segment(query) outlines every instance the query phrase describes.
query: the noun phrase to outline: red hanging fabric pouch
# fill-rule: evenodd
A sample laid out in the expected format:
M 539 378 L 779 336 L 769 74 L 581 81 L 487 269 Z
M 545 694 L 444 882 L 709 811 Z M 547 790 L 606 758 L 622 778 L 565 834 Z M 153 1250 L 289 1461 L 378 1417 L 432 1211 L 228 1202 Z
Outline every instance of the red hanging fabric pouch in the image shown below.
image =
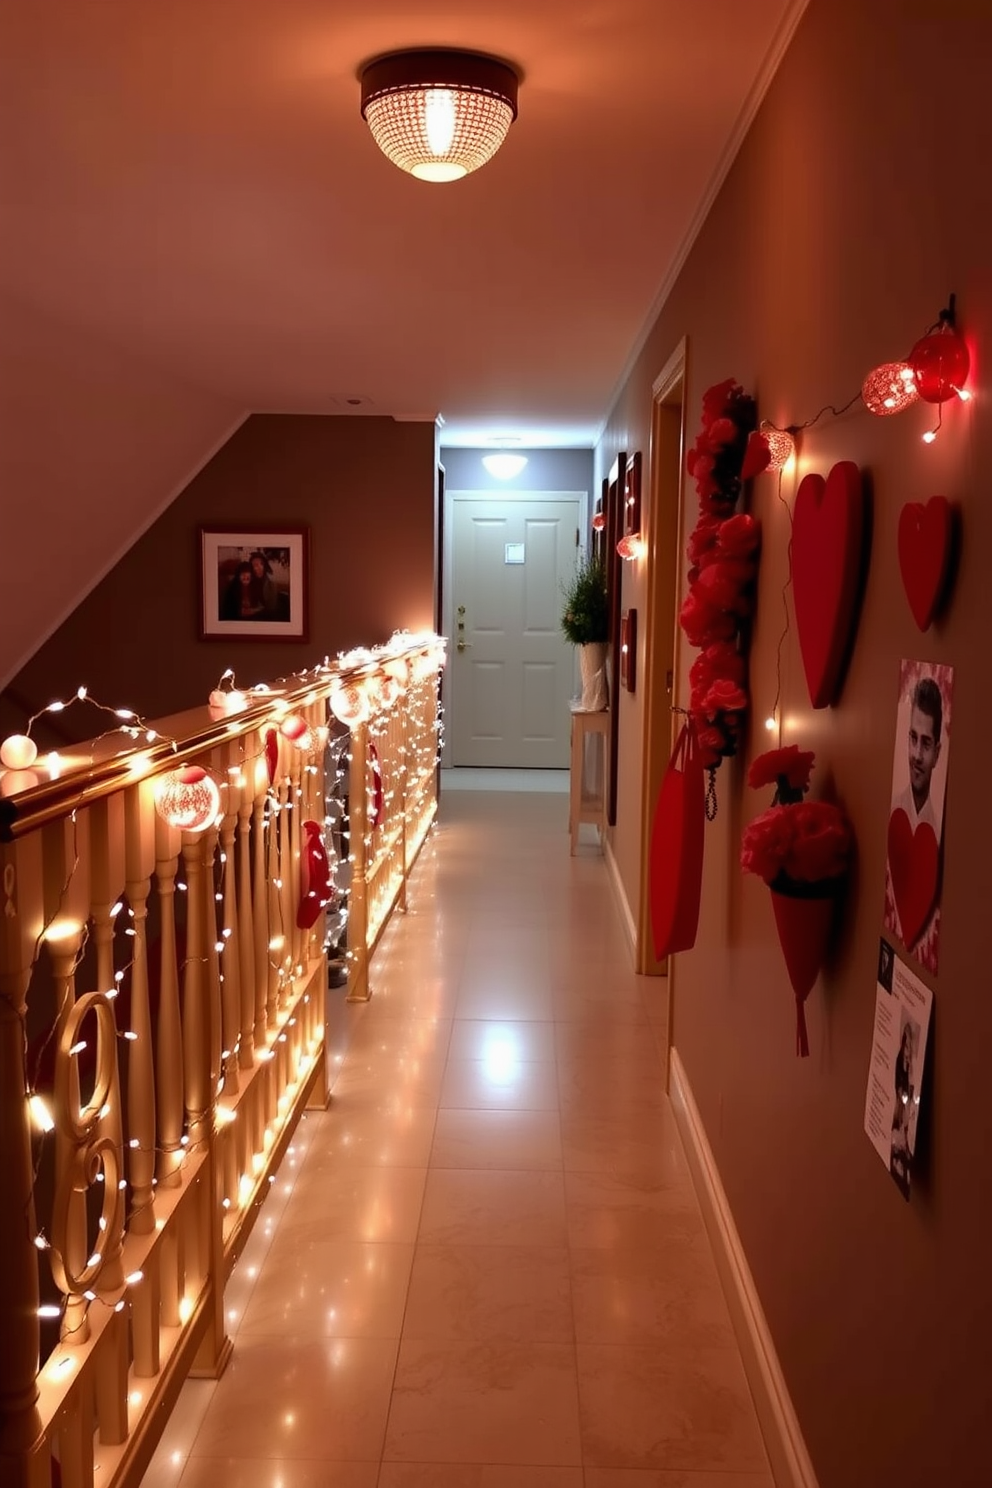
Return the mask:
M 652 827 L 649 866 L 649 890 L 652 932 L 656 959 L 690 948 L 695 944 L 700 906 L 705 816 L 704 774 L 692 721 L 688 718 L 681 730 L 660 787 Z

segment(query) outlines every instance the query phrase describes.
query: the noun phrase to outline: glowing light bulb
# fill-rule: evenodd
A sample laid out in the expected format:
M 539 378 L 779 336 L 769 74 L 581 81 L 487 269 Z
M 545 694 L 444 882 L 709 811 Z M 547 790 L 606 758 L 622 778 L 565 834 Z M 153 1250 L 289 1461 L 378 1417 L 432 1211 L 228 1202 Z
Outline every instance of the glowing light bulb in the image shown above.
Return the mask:
M 38 1130 L 44 1133 L 54 1131 L 55 1123 L 50 1110 L 44 1099 L 39 1094 L 32 1094 L 29 1098 L 29 1107 L 32 1118 Z
M 937 435 L 936 430 L 928 430 L 922 435 L 923 442 L 930 444 L 936 441 Z
M 425 95 L 425 128 L 431 152 L 436 156 L 443 156 L 450 150 L 454 137 L 456 118 L 455 104 L 452 92 L 448 89 L 428 89 Z
M 645 544 L 639 532 L 623 537 L 617 544 L 617 553 L 624 561 L 632 561 L 641 557 L 645 550 Z
M 38 752 L 35 742 L 27 735 L 14 734 L 6 738 L 0 746 L 0 761 L 7 769 L 20 770 L 28 769 L 36 761 Z
M 770 716 L 765 719 L 764 725 L 767 731 L 774 731 L 777 725 L 774 716 Z

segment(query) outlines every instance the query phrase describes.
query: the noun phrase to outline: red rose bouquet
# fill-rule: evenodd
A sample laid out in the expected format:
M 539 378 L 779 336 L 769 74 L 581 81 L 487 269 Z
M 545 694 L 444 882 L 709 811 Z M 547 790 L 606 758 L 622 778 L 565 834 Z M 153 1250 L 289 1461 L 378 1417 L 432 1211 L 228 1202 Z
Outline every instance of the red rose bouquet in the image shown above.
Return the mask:
M 744 831 L 740 863 L 744 871 L 757 874 L 778 892 L 798 897 L 822 897 L 825 892 L 832 893 L 838 879 L 847 872 L 854 839 L 849 822 L 841 806 L 829 802 L 804 800 L 816 755 L 791 746 L 761 754 L 753 762 L 747 779 L 753 788 L 776 783 L 772 807 L 754 819 Z
M 703 398 L 702 428 L 687 458 L 687 470 L 695 479 L 701 514 L 687 544 L 689 591 L 680 611 L 680 624 L 690 643 L 702 651 L 690 673 L 691 693 L 689 711 L 695 724 L 702 764 L 712 772 L 724 757 L 736 754 L 743 716 L 748 706 L 744 662 L 737 641 L 752 608 L 761 532 L 752 516 L 733 512 L 744 481 L 767 464 L 767 450 L 753 440 L 756 424 L 755 402 L 732 378 L 708 389 Z
M 797 1006 L 796 1048 L 801 1056 L 809 1053 L 803 1004 L 816 980 L 829 942 L 838 891 L 848 868 L 853 847 L 853 831 L 843 808 L 830 802 L 805 800 L 816 755 L 791 746 L 763 753 L 752 762 L 748 777 L 751 787 L 776 785 L 772 806 L 749 823 L 744 832 L 741 853 L 741 868 L 762 878 L 771 888 L 776 927 Z

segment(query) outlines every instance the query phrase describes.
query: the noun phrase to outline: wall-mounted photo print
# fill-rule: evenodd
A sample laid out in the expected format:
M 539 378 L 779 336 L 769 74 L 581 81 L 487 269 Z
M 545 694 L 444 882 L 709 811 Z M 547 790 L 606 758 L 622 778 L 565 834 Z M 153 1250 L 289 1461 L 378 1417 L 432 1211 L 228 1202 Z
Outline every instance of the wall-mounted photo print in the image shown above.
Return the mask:
M 865 1131 L 904 1197 L 909 1198 L 916 1143 L 926 1050 L 932 1004 L 932 993 L 894 953 L 893 949 L 884 939 L 880 941 L 873 1040 L 866 1094 Z
M 901 665 L 888 829 L 884 916 L 885 929 L 896 936 L 926 971 L 938 972 L 939 948 L 941 863 L 944 806 L 950 739 L 953 668 L 938 664 L 904 661 Z

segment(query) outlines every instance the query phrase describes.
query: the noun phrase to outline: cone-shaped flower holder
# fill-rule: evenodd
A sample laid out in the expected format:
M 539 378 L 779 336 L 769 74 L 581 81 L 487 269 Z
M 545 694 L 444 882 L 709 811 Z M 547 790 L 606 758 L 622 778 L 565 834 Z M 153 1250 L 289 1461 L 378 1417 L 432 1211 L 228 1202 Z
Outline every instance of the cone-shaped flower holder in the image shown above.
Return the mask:
M 805 1057 L 810 1053 L 803 1005 L 818 977 L 829 943 L 837 898 L 843 879 L 830 879 L 818 883 L 802 884 L 787 881 L 788 885 L 770 886 L 777 931 L 791 985 L 795 994 L 797 1015 L 796 1047 L 798 1056 Z

